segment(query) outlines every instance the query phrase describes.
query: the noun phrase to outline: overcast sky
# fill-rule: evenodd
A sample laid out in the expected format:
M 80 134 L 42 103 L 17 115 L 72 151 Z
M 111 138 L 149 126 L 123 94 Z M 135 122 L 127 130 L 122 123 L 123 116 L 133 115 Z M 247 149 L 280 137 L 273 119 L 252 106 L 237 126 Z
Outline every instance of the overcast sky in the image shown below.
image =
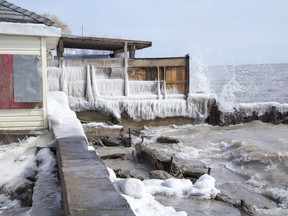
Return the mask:
M 288 0 L 162 0 L 84 0 L 80 1 L 72 0 L 10 0 L 12 3 L 40 14 L 46 12 L 57 16 L 70 27 L 73 35 L 82 35 L 82 25 L 84 29 L 84 36 L 110 37 L 115 38 L 142 40 L 152 41 L 152 47 L 137 52 L 135 57 L 156 57 L 183 56 L 189 53 L 192 58 L 200 58 L 205 63 L 209 65 L 235 64 L 288 63 Z

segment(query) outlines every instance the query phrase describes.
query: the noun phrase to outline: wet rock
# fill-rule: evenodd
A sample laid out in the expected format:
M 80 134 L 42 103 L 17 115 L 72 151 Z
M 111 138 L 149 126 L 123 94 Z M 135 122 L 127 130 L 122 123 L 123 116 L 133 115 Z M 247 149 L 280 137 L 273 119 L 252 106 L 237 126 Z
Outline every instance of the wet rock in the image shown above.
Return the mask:
M 252 191 L 247 188 L 243 187 L 243 185 L 238 184 L 234 182 L 235 183 L 231 183 L 227 182 L 217 186 L 218 189 L 222 192 L 218 194 L 215 199 L 229 204 L 240 209 L 248 215 L 254 215 L 256 214 L 255 207 L 262 209 L 266 209 L 275 208 L 277 207 L 277 204 L 262 195 Z
M 23 184 L 18 186 L 17 188 L 13 188 L 13 192 L 11 189 L 6 189 L 6 187 L 4 187 L 2 192 L 13 199 L 17 199 L 21 201 L 21 206 L 24 207 L 30 207 L 32 204 L 32 198 L 33 192 L 34 182 L 28 180 L 25 182 L 23 182 Z
M 120 144 L 123 146 L 127 147 L 131 147 L 131 141 L 129 141 L 129 138 L 123 137 L 121 140 Z
M 102 139 L 101 138 L 102 143 L 106 146 L 113 147 L 119 146 L 121 141 L 119 139 L 112 137 L 106 137 Z
M 107 159 L 119 159 L 119 158 L 123 160 L 128 160 L 128 156 L 126 154 L 114 153 L 116 154 L 104 155 L 100 157 L 100 158 L 104 160 Z
M 158 137 L 157 140 L 158 143 L 162 143 L 169 144 L 178 143 L 181 141 L 179 140 L 174 138 L 161 136 L 162 137 Z
M 207 173 L 207 169 L 208 170 L 204 162 L 198 161 L 190 161 L 188 162 L 183 160 L 177 159 L 175 159 L 169 155 L 163 152 L 160 153 L 160 152 L 144 144 L 136 144 L 135 147 L 136 151 L 136 155 L 138 159 L 146 161 L 152 165 L 154 165 L 155 169 L 160 170 L 166 171 L 167 172 L 175 177 L 180 178 L 186 177 L 192 180 L 192 181 L 199 178 L 202 175 L 206 173 Z
M 175 178 L 175 177 L 168 173 L 162 170 L 153 170 L 155 171 L 151 171 L 149 174 L 149 178 L 152 179 L 160 179 L 165 180 L 171 178 Z
M 288 124 L 288 117 L 285 117 L 282 122 L 282 124 Z
M 116 177 L 121 178 L 135 178 L 140 180 L 144 180 L 144 177 L 138 174 L 134 174 L 132 171 L 128 170 L 116 169 L 118 170 L 114 170 L 114 171 L 116 175 Z

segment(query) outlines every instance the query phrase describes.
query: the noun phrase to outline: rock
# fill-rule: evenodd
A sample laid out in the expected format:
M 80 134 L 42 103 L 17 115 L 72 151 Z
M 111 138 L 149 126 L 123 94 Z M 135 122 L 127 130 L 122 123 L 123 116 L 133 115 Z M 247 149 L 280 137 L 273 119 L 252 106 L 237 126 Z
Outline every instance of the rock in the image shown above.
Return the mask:
M 106 137 L 102 139 L 101 138 L 102 143 L 106 146 L 113 147 L 119 146 L 121 141 L 119 139 L 112 137 Z
M 114 153 L 116 154 L 104 155 L 100 157 L 102 160 L 109 159 L 119 159 L 119 158 L 123 160 L 128 160 L 128 156 L 126 154 Z
M 149 178 L 152 179 L 160 179 L 165 180 L 171 178 L 175 178 L 175 177 L 168 173 L 162 170 L 153 170 L 155 171 L 151 171 L 149 174 Z
M 129 143 L 129 138 L 123 137 L 121 141 L 121 145 L 123 145 L 125 147 L 131 147 L 131 140 Z
M 157 140 L 158 143 L 163 143 L 167 144 L 167 143 L 171 144 L 176 143 L 180 143 L 180 141 L 179 140 L 174 138 L 161 136 L 162 137 L 158 137 Z
M 141 175 L 137 174 L 134 174 L 132 171 L 128 170 L 116 169 L 118 170 L 114 170 L 114 171 L 116 175 L 116 177 L 121 178 L 135 178 L 140 180 L 144 180 L 144 179 Z
M 201 175 L 206 174 L 208 170 L 204 162 L 199 161 L 190 161 L 188 162 L 184 160 L 176 159 L 165 153 L 157 151 L 156 149 L 152 149 L 152 148 L 144 144 L 136 144 L 135 146 L 136 154 L 136 158 L 141 159 L 146 161 L 155 167 L 156 170 L 163 170 L 174 176 L 178 178 L 182 178 L 185 177 L 191 179 L 194 183 Z
M 285 117 L 282 122 L 282 124 L 288 124 L 288 117 Z
M 221 193 L 218 194 L 215 199 L 229 204 L 240 209 L 248 215 L 255 215 L 255 207 L 262 209 L 266 209 L 275 208 L 277 207 L 277 204 L 262 195 L 252 191 L 240 184 L 234 183 L 236 182 L 231 183 L 227 182 L 217 186 L 217 189 L 221 189 Z

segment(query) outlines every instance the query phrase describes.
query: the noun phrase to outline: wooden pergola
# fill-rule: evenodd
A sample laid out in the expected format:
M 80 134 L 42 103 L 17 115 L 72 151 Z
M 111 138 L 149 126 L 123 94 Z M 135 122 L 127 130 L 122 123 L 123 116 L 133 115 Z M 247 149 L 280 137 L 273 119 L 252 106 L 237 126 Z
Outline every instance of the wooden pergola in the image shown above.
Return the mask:
M 135 51 L 141 49 L 147 48 L 152 46 L 152 42 L 148 41 L 130 40 L 125 39 L 105 38 L 94 37 L 72 36 L 62 36 L 59 41 L 57 48 L 57 55 L 59 59 L 63 57 L 64 49 L 65 48 L 83 49 L 96 50 L 112 51 L 114 54 L 124 52 L 126 57 L 128 57 L 128 50 L 129 52 L 129 58 L 135 58 Z

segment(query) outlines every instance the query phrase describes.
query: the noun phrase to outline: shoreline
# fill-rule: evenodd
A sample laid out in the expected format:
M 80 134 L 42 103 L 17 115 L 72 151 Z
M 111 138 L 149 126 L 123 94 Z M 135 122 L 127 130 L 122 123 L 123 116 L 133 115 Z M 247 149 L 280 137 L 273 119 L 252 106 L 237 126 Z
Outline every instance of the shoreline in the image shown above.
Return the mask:
M 276 208 L 277 204 L 272 201 L 264 196 L 250 190 L 241 188 L 242 187 L 237 186 L 240 192 L 235 196 L 232 192 L 235 188 L 229 183 L 222 182 L 223 184 L 220 191 L 224 191 L 216 197 L 215 201 L 219 201 L 223 203 L 223 205 L 228 205 L 234 208 L 247 215 L 254 215 L 256 210 L 254 206 L 255 204 L 254 198 L 257 197 L 257 206 L 260 207 L 266 206 L 266 208 Z M 126 178 L 133 177 L 137 177 L 138 173 L 131 175 L 133 171 L 127 164 L 131 159 L 130 163 L 135 163 L 139 164 L 139 161 L 132 156 L 132 152 L 135 151 L 135 146 L 128 148 L 124 146 L 116 147 L 107 147 L 97 145 L 96 150 L 100 156 L 107 156 L 110 148 L 112 149 L 113 154 L 124 154 L 127 156 L 124 160 L 123 158 L 105 159 L 103 161 L 106 166 L 113 166 L 109 168 L 111 168 L 115 171 L 120 169 L 124 172 L 128 171 L 126 174 Z M 140 134 L 139 127 L 132 127 L 132 133 L 134 140 L 140 141 Z M 127 138 L 127 133 L 125 133 L 125 128 L 115 133 L 114 129 L 114 138 L 125 137 Z M 149 165 L 144 165 L 145 167 L 150 166 L 148 171 L 151 171 L 151 162 Z M 149 176 L 146 172 L 146 175 L 142 175 L 142 179 Z M 101 139 L 101 134 L 98 134 L 96 139 Z M 107 128 L 106 133 L 102 134 L 102 138 L 103 137 L 107 136 Z M 138 123 L 128 124 L 126 125 L 133 126 Z M 169 203 L 169 201 L 161 199 L 163 202 Z M 129 122 L 129 119 L 125 119 L 125 122 Z M 117 148 L 123 149 L 117 152 Z M 147 163 L 147 160 L 143 160 L 141 161 Z M 89 134 L 93 133 L 90 129 Z M 167 160 L 169 163 L 169 155 Z M 152 170 L 156 168 L 152 166 Z M 212 169 L 212 173 L 216 170 Z M 155 164 L 155 160 L 152 164 L 156 165 Z M 225 174 L 231 176 L 231 173 L 229 174 Z M 248 198 L 252 196 L 252 199 Z M 155 127 L 160 126 L 159 124 Z M 159 159 L 154 159 L 159 161 Z M 207 167 L 205 169 L 207 172 Z M 239 175 L 235 173 L 234 175 Z M 246 197 L 245 199 L 242 197 Z M 154 127 L 155 125 L 151 126 Z

